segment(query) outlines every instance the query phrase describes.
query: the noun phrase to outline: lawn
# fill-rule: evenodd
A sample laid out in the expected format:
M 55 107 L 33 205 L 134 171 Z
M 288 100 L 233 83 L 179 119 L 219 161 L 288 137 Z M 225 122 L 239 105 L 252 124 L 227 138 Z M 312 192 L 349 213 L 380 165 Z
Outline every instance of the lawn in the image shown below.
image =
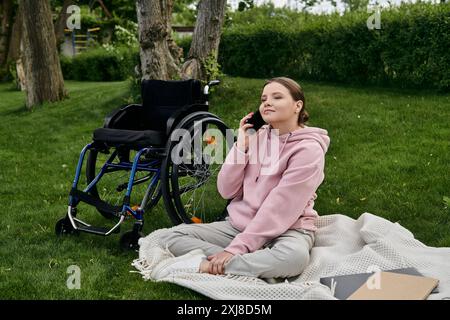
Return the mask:
M 1 206 L 0 261 L 0 299 L 204 299 L 202 295 L 174 284 L 145 282 L 138 274 L 128 272 L 135 269 L 129 264 L 137 257 L 137 252 L 123 252 L 118 247 L 119 234 L 104 238 L 87 234 L 57 239 L 54 233 L 55 222 L 66 213 L 68 195 L 80 149 L 90 141 L 93 129 L 102 126 L 104 116 L 123 103 L 128 94 L 128 84 L 124 82 L 96 83 L 67 81 L 66 86 L 70 94 L 69 98 L 59 103 L 46 104 L 30 112 L 24 108 L 24 93 L 11 90 L 11 84 L 0 84 L 0 202 Z M 327 129 L 332 142 L 326 157 L 325 180 L 319 188 L 315 208 L 322 215 L 340 213 L 355 218 L 366 211 L 399 223 L 413 232 L 417 239 L 429 246 L 450 246 L 450 209 L 443 199 L 450 196 L 449 164 L 450 118 L 450 95 L 370 87 L 354 87 L 301 81 L 305 91 L 310 119 L 309 125 Z M 257 107 L 264 79 L 249 79 L 225 77 L 221 85 L 215 87 L 210 100 L 211 111 L 219 115 L 231 127 L 236 128 L 241 117 Z M 144 233 L 171 226 L 161 202 L 147 217 Z M 68 277 L 67 268 L 72 265 L 80 266 L 81 273 L 81 290 L 71 290 L 65 285 Z M 92 217 L 94 223 L 102 224 L 104 220 L 99 214 Z

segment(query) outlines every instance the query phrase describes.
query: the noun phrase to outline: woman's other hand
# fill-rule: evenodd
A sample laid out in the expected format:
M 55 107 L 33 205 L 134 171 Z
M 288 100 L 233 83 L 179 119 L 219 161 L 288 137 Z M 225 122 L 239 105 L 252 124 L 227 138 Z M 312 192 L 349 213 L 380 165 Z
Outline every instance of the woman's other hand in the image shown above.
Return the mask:
M 224 274 L 224 267 L 227 262 L 234 256 L 231 252 L 223 251 L 207 257 L 207 258 L 210 263 L 209 264 L 209 268 L 208 272 L 211 274 Z

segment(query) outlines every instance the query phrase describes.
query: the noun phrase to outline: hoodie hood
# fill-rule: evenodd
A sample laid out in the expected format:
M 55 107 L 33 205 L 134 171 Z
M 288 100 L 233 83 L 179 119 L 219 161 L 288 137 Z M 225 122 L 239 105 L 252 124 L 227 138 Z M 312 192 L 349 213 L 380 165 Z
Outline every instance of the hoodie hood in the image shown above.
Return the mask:
M 285 134 L 281 135 L 277 135 L 271 125 L 266 125 L 261 128 L 261 130 L 264 130 L 260 135 L 263 141 L 263 160 L 267 154 L 267 150 L 269 147 L 271 139 L 279 139 L 282 146 L 279 152 L 279 156 L 281 157 L 286 146 L 290 144 L 297 143 L 302 140 L 308 139 L 317 141 L 320 145 L 325 155 L 327 151 L 330 143 L 330 140 L 327 130 L 321 128 L 315 127 L 310 127 L 306 126 Z M 258 174 L 255 181 L 258 181 L 261 172 L 262 162 L 259 162 L 258 167 Z

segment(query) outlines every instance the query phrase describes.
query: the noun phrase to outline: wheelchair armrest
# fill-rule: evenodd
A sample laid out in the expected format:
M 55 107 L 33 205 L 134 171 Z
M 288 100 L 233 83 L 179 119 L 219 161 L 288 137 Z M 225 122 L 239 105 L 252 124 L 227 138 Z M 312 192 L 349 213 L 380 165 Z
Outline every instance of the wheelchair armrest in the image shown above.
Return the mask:
M 167 120 L 166 125 L 167 130 L 166 132 L 167 136 L 169 136 L 171 132 L 182 119 L 189 114 L 199 111 L 208 111 L 208 105 L 202 104 L 194 104 L 190 105 L 186 105 L 179 109 L 171 115 L 171 117 Z
M 119 108 L 115 110 L 105 117 L 104 128 L 129 129 L 139 129 L 142 125 L 142 121 L 143 117 L 141 116 L 142 110 L 142 106 L 138 104 L 129 104 L 131 105 L 126 105 Z

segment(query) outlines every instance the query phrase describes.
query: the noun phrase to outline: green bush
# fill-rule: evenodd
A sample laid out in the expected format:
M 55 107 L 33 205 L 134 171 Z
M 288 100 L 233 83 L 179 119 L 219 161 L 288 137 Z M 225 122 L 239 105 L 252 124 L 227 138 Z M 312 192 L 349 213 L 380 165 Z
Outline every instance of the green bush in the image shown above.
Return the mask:
M 219 51 L 219 62 L 226 74 L 237 76 L 261 78 L 282 75 L 298 78 L 363 84 L 392 85 L 403 87 L 426 88 L 435 88 L 446 91 L 450 90 L 450 51 L 447 46 L 450 41 L 450 6 L 445 4 L 416 3 L 418 4 L 405 4 L 381 12 L 381 29 L 369 30 L 366 23 L 371 14 L 363 11 L 348 13 L 342 16 L 337 14 L 316 16 L 309 14 L 297 13 L 297 17 L 273 11 L 253 15 L 261 18 L 249 24 L 240 18 L 232 19 L 240 23 L 233 23 L 225 29 L 222 35 Z M 251 9 L 244 14 L 251 14 Z
M 63 73 L 65 79 L 84 81 L 115 81 L 124 80 L 133 75 L 135 66 L 139 63 L 139 54 L 138 49 L 132 50 L 128 48 L 119 48 L 109 47 L 112 49 L 101 48 L 92 49 L 79 54 L 72 58 L 64 56 L 61 57 L 61 65 Z

